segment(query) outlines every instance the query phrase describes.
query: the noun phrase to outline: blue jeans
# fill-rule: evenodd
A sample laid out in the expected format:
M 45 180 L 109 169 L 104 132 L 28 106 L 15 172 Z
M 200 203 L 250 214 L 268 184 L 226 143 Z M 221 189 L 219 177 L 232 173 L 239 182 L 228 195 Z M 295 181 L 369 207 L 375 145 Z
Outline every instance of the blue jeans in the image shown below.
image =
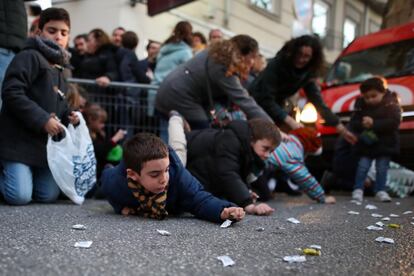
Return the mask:
M 1 163 L 3 170 L 0 174 L 0 191 L 3 195 L 7 203 L 13 205 L 24 205 L 29 203 L 32 199 L 32 193 L 34 200 L 45 203 L 52 202 L 58 198 L 60 191 L 49 169 L 50 168 L 39 168 L 31 167 L 22 163 L 6 161 L 2 159 Z
M 15 55 L 13 51 L 4 48 L 0 48 L 0 111 L 1 109 L 2 103 L 1 94 L 2 86 L 6 70 L 7 70 L 8 66 Z
M 376 172 L 376 176 L 375 187 L 374 192 L 384 191 L 386 183 L 390 159 L 389 157 L 379 157 L 374 159 L 366 157 L 361 157 L 358 163 L 355 179 L 355 184 L 354 189 L 364 189 L 364 183 L 366 179 L 369 170 L 371 166 L 372 161 L 375 160 Z

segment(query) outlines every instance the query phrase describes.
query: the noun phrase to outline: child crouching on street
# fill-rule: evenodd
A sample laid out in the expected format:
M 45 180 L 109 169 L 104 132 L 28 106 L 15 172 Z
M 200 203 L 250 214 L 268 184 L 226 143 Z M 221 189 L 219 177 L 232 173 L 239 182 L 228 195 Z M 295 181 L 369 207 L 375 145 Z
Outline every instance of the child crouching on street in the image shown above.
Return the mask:
M 335 203 L 336 201 L 333 196 L 325 196 L 324 190 L 314 176 L 311 175 L 305 164 L 305 155 L 310 154 L 317 155 L 322 153 L 322 143 L 319 134 L 314 130 L 310 128 L 300 128 L 290 131 L 289 133 L 290 140 L 282 142 L 280 146 L 275 149 L 267 160 L 267 166 L 280 170 L 284 173 L 299 186 L 299 189 L 307 194 L 311 198 L 320 203 Z
M 241 220 L 245 214 L 242 208 L 236 207 L 231 203 L 217 198 L 205 191 L 200 183 L 184 167 L 175 152 L 171 149 L 159 138 L 152 134 L 142 133 L 136 135 L 125 143 L 123 161 L 115 167 L 104 170 L 101 178 L 102 188 L 109 202 L 117 213 L 125 215 L 135 215 L 157 219 L 163 219 L 170 215 L 177 215 L 183 212 L 190 212 L 198 218 L 214 222 L 221 222 L 226 219 Z

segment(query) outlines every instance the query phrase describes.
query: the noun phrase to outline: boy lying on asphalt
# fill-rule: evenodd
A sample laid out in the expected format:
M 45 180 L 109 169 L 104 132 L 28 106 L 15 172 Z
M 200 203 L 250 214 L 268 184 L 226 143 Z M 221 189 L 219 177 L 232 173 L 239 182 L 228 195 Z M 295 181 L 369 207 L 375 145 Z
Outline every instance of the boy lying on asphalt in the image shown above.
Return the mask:
M 190 174 L 184 167 L 175 152 L 164 144 L 161 139 L 152 134 L 142 133 L 136 135 L 125 143 L 123 161 L 115 167 L 104 170 L 101 179 L 103 191 L 116 213 L 127 215 L 135 215 L 158 219 L 164 219 L 170 214 L 177 215 L 183 212 L 190 212 L 198 218 L 214 222 L 221 222 L 226 219 L 239 220 L 243 219 L 245 213 L 242 209 L 227 201 L 217 198 L 205 191 L 199 181 Z

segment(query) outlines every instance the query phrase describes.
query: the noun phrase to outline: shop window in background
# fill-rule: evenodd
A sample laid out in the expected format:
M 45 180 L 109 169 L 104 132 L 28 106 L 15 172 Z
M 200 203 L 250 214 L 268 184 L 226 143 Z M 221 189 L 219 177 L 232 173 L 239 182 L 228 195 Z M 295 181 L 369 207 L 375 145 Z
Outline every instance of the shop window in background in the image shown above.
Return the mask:
M 282 9 L 281 2 L 283 0 L 248 0 L 249 5 L 252 9 L 261 14 L 277 22 L 280 22 L 280 18 Z
M 343 48 L 347 47 L 349 43 L 350 43 L 356 38 L 357 34 L 357 32 L 358 24 L 352 20 L 348 18 L 346 18 L 344 22 L 343 35 L 344 33 L 343 44 Z
M 315 1 L 313 7 L 312 29 L 313 32 L 319 35 L 320 39 L 326 37 L 327 33 L 328 21 L 329 5 L 326 3 L 322 1 Z
M 269 12 L 273 12 L 273 0 L 250 0 L 251 4 L 255 6 L 265 10 Z

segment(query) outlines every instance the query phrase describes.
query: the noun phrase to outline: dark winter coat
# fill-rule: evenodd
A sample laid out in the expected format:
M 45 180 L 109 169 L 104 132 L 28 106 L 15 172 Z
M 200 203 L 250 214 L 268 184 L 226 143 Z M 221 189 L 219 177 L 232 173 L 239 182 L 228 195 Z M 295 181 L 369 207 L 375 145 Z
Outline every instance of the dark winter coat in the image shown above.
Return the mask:
M 79 70 L 79 75 L 75 77 L 87 79 L 95 79 L 104 76 L 108 77 L 111 81 L 115 81 L 119 80 L 118 66 L 116 60 L 115 55 L 118 48 L 112 44 L 108 44 L 101 47 L 95 54 L 91 55 L 86 55 L 83 59 L 80 65 Z
M 399 153 L 400 146 L 399 137 L 399 127 L 401 119 L 401 108 L 396 93 L 392 93 L 388 91 L 384 96 L 380 104 L 375 106 L 370 106 L 366 104 L 362 97 L 358 98 L 355 104 L 355 110 L 350 120 L 349 127 L 351 131 L 359 135 L 359 140 L 355 147 L 357 154 L 361 156 L 375 157 L 386 156 L 391 156 Z M 365 129 L 362 125 L 362 119 L 364 116 L 368 116 L 372 118 L 374 122 L 371 129 L 377 137 L 378 141 L 367 144 L 366 140 L 361 135 Z
M 146 71 L 144 71 L 139 67 L 139 63 L 138 59 L 136 55 L 132 50 L 120 47 L 116 53 L 116 58 L 118 65 L 118 69 L 119 73 L 120 81 L 126 82 L 143 83 L 149 83 L 152 81 L 146 75 Z
M 23 0 L 2 0 L 0 3 L 0 48 L 4 48 L 12 50 L 15 52 L 17 52 L 23 48 L 25 41 L 27 37 L 27 18 L 26 11 Z
M 54 52 L 41 52 L 34 39 L 28 39 L 27 44 L 24 49 L 15 56 L 6 72 L 2 93 L 3 105 L 0 116 L 0 158 L 6 160 L 18 162 L 37 167 L 47 167 L 46 146 L 48 135 L 44 129 L 44 127 L 53 112 L 61 119 L 64 124 L 68 123 L 69 108 L 62 92 L 66 92 L 66 86 L 63 77 L 62 71 L 49 63 L 55 64 L 64 61 L 54 58 Z
M 248 89 L 257 102 L 275 122 L 282 122 L 286 118 L 288 114 L 283 108 L 287 99 L 296 93 L 299 89 L 303 88 L 308 100 L 315 105 L 316 109 L 321 113 L 328 125 L 334 126 L 338 124 L 339 120 L 325 104 L 321 96 L 320 89 L 316 83 L 315 78 L 312 73 L 307 70 L 297 70 L 282 58 L 280 51 L 277 56 L 270 61 L 267 66 L 252 83 Z
M 151 70 L 153 72 L 155 71 L 156 63 L 157 62 L 149 62 L 148 58 L 146 58 L 142 60 L 139 60 L 138 65 L 140 71 L 147 72 L 149 70 Z
M 229 202 L 219 199 L 204 190 L 203 187 L 196 178 L 191 175 L 183 166 L 175 152 L 169 148 L 169 159 L 170 161 L 166 208 L 170 215 L 177 215 L 183 212 L 190 212 L 198 218 L 214 222 L 222 222 L 220 216 L 223 209 L 234 205 Z M 101 181 L 103 191 L 116 213 L 120 213 L 124 207 L 128 207 L 132 208 L 140 206 L 138 200 L 133 196 L 132 192 L 128 187 L 125 163 L 123 162 L 113 168 L 105 169 L 102 174 Z
M 75 48 L 68 48 L 69 52 L 71 53 L 70 64 L 72 67 L 72 76 L 76 78 L 79 77 L 80 77 L 80 67 L 82 62 L 85 57 L 85 55 L 80 55 Z
M 244 207 L 252 203 L 247 177 L 254 170 L 260 170 L 264 167 L 264 163 L 253 151 L 251 144 L 251 136 L 250 129 L 246 121 L 232 121 L 226 129 L 208 129 L 191 132 L 188 136 L 187 151 L 187 168 L 204 186 L 208 191 L 212 192 L 215 196 L 223 197 L 239 206 Z

